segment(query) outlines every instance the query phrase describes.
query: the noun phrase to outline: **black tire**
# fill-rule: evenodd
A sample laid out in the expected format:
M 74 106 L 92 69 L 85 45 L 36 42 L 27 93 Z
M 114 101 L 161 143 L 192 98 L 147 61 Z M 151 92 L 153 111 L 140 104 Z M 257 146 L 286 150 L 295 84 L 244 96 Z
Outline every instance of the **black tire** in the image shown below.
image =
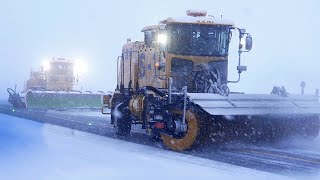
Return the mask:
M 148 139 L 153 142 L 161 142 L 162 141 L 161 136 L 159 132 L 154 132 L 154 130 L 150 130 L 152 131 L 148 133 L 147 131 L 147 133 Z
M 114 103 L 112 103 L 111 112 L 111 120 L 114 125 L 114 127 L 116 134 L 122 136 L 126 136 L 130 134 L 132 121 L 131 120 L 130 116 L 130 112 L 128 109 L 127 103 L 126 103 L 123 101 L 122 100 L 123 104 L 120 104 L 122 99 L 115 98 L 114 101 Z
M 122 115 L 116 116 L 114 119 L 114 126 L 116 134 L 122 136 L 126 136 L 130 134 L 131 128 L 131 122 L 130 117 L 126 112 L 122 112 Z

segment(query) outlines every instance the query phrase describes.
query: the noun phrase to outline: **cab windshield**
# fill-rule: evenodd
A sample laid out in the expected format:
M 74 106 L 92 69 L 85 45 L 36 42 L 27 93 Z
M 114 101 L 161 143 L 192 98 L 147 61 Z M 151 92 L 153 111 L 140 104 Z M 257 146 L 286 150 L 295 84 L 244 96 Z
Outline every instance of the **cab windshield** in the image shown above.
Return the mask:
M 184 55 L 207 56 L 228 56 L 229 35 L 229 31 L 230 27 L 228 26 L 197 25 L 193 24 L 174 24 L 172 25 L 167 25 L 167 35 L 169 40 L 167 48 L 169 52 L 176 54 Z
M 71 63 L 52 63 L 51 65 L 52 67 L 50 69 L 51 73 L 57 75 L 71 75 L 73 72 L 73 67 Z

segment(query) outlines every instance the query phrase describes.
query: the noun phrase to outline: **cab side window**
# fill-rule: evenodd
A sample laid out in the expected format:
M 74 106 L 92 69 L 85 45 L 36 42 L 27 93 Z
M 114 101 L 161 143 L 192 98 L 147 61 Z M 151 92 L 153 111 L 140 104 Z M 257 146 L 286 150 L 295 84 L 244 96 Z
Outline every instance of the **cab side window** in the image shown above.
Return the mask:
M 147 47 L 151 47 L 152 43 L 152 32 L 150 31 L 145 31 L 144 34 L 144 40 Z
M 155 41 L 156 41 L 156 31 L 148 30 L 144 32 L 144 41 L 147 47 L 151 47 L 152 46 L 152 42 Z

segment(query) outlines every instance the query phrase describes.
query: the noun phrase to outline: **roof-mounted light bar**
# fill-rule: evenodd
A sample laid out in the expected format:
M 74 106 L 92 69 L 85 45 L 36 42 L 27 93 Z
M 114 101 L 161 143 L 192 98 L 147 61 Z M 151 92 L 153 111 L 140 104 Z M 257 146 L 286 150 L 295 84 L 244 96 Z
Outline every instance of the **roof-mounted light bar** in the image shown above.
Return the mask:
M 199 17 L 205 17 L 207 15 L 207 11 L 203 11 L 199 10 L 201 11 L 197 10 L 187 10 L 186 13 L 188 16 Z

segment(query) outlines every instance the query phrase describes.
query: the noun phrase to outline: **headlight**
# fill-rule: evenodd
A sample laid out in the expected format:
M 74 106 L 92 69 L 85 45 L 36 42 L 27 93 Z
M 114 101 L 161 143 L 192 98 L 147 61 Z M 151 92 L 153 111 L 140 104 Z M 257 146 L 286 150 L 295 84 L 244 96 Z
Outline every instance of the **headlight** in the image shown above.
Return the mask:
M 166 44 L 167 42 L 167 36 L 164 34 L 158 34 L 158 38 L 157 41 L 162 44 Z
M 44 69 L 44 71 L 46 71 L 50 70 L 50 62 L 48 60 L 44 60 L 46 61 L 43 61 L 42 65 Z

